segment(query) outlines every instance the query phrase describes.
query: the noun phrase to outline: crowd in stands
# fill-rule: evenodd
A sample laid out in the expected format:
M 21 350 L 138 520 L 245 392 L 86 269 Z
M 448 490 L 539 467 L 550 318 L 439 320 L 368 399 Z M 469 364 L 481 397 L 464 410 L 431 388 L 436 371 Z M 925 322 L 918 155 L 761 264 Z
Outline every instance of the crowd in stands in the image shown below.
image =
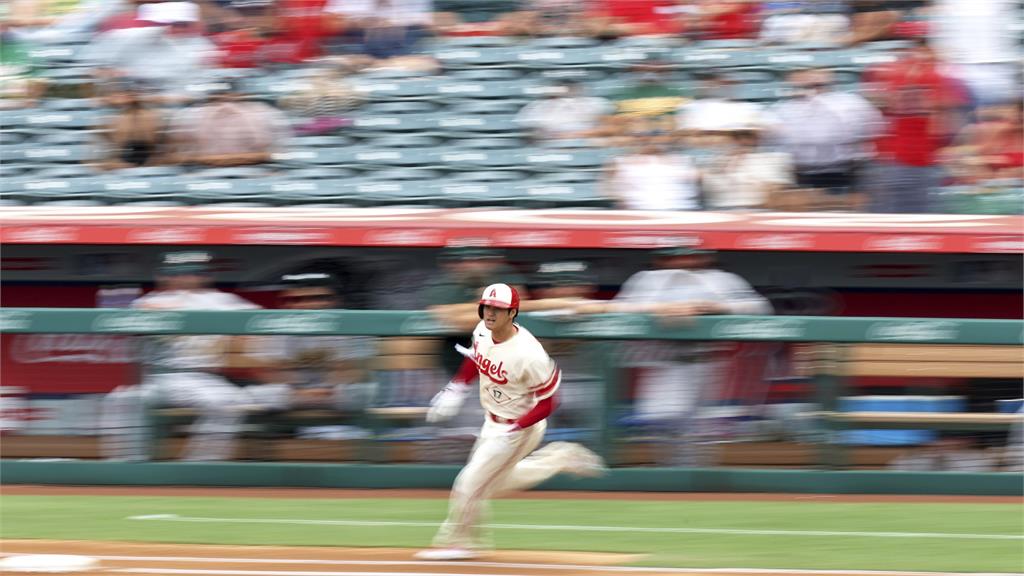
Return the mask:
M 48 201 L 109 203 L 100 183 L 146 174 L 168 177 L 344 181 L 351 193 L 302 197 L 305 203 L 428 203 L 452 196 L 443 183 L 474 183 L 486 193 L 463 202 L 486 204 L 548 194 L 551 183 L 571 191 L 563 200 L 551 191 L 551 205 L 593 205 L 645 210 L 832 210 L 898 213 L 946 212 L 1019 213 L 1024 205 L 1021 60 L 1024 7 L 1018 0 L 311 0 L 12 0 L 0 8 L 0 125 L 5 203 Z M 34 196 L 24 193 L 24 182 L 79 176 L 77 194 Z M 363 182 L 425 188 L 388 199 L 360 197 Z M 276 205 L 289 202 L 270 193 L 216 198 Z M 565 164 L 531 164 L 545 150 L 574 157 Z M 485 160 L 452 160 L 449 153 L 469 150 Z

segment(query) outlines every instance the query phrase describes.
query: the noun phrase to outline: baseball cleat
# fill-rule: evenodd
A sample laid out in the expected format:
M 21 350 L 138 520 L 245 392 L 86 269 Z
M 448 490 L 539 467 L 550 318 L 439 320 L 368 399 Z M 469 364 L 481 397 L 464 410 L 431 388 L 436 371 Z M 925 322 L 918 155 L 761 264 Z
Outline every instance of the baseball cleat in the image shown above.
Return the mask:
M 602 458 L 597 454 L 579 444 L 572 444 L 570 469 L 573 474 L 583 477 L 600 477 L 605 475 L 608 470 Z
M 423 550 L 415 554 L 414 558 L 420 560 L 444 561 L 445 560 L 472 560 L 479 557 L 477 553 L 471 550 L 460 548 L 437 548 L 433 549 Z

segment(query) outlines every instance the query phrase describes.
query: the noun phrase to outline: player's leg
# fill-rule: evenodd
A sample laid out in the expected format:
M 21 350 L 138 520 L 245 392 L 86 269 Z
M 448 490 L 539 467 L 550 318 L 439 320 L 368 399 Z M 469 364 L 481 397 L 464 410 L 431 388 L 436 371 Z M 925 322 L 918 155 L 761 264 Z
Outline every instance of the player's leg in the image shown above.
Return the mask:
M 579 476 L 596 477 L 604 474 L 606 470 L 603 460 L 600 456 L 580 444 L 565 442 L 552 442 L 527 456 L 513 467 L 501 482 L 494 494 L 495 496 L 514 491 L 527 490 L 560 473 L 567 473 Z M 542 421 L 530 429 L 538 437 L 538 442 L 543 438 L 546 421 Z
M 467 464 L 456 478 L 450 498 L 448 516 L 434 540 L 434 546 L 438 548 L 474 549 L 482 547 L 483 543 L 477 540 L 478 527 L 486 510 L 486 501 L 502 484 L 507 475 L 519 461 L 536 448 L 543 436 L 543 429 L 537 430 L 532 427 L 510 436 L 503 433 L 507 426 L 486 421 Z
M 105 459 L 121 461 L 141 461 L 149 459 L 145 415 L 146 407 L 145 394 L 142 386 L 132 385 L 122 385 L 105 395 L 101 401 L 100 410 L 101 445 Z
M 198 416 L 193 426 L 193 432 L 185 451 L 184 460 L 223 460 L 232 458 L 234 454 L 235 439 L 245 414 L 247 398 L 243 390 L 221 377 L 212 374 L 195 372 L 195 373 L 176 374 L 174 389 L 178 398 L 171 400 L 176 404 L 197 408 Z

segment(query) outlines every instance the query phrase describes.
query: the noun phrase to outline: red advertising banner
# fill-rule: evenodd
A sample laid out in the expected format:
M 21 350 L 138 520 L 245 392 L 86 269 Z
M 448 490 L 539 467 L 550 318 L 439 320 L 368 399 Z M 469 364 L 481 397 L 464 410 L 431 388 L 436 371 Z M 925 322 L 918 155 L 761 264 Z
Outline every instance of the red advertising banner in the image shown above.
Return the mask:
M 24 388 L 32 394 L 78 394 L 108 392 L 117 386 L 136 382 L 137 372 L 131 338 L 123 336 L 80 334 L 5 334 L 0 337 L 0 355 L 4 385 Z
M 291 245 L 436 247 L 472 241 L 481 245 L 514 248 L 648 248 L 683 239 L 720 250 L 939 253 L 1024 253 L 1024 216 L 791 213 L 637 212 L 630 211 L 372 208 L 305 209 L 301 208 L 164 208 L 117 206 L 113 207 L 41 207 L 7 208 L 0 217 L 0 242 L 16 244 L 122 244 Z

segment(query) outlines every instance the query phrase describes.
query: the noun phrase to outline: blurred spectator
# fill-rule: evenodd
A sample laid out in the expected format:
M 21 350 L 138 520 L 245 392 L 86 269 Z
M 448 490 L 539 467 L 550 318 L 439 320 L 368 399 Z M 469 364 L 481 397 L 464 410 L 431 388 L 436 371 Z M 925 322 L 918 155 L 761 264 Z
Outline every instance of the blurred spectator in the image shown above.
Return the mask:
M 869 90 L 884 115 L 885 129 L 876 143 L 878 158 L 872 174 L 871 211 L 890 213 L 926 213 L 932 210 L 931 191 L 940 184 L 940 173 L 937 164 L 937 153 L 949 143 L 962 126 L 967 100 L 961 85 L 944 73 L 930 46 L 923 39 L 907 50 L 901 60 L 864 73 Z
M 187 444 L 183 458 L 187 460 L 225 460 L 233 457 L 235 437 L 247 412 L 281 407 L 287 396 L 287 388 L 277 385 L 239 387 L 224 376 L 225 353 L 232 345 L 234 337 L 217 335 L 142 337 L 143 378 L 140 386 L 118 387 L 103 399 L 101 420 L 104 433 L 104 449 L 108 458 L 122 460 L 143 460 L 149 457 L 146 445 L 146 409 L 155 405 L 193 408 L 198 412 L 192 437 Z M 237 296 L 213 289 L 211 271 L 212 255 L 204 251 L 164 253 L 156 274 L 156 289 L 131 303 L 133 308 L 144 310 L 237 310 L 254 309 L 259 307 Z
M 737 130 L 730 133 L 730 140 L 718 154 L 701 167 L 701 185 L 706 207 L 713 210 L 743 210 L 772 209 L 785 210 L 789 208 L 786 191 L 794 183 L 792 157 L 786 152 L 763 151 L 759 148 L 760 132 L 756 130 Z
M 0 14 L 7 25 L 14 27 L 39 28 L 51 25 L 58 21 L 61 17 L 71 13 L 77 6 L 79 0 L 7 0 Z
M 138 19 L 156 24 L 155 26 L 114 30 L 100 34 L 82 50 L 81 60 L 114 70 L 117 74 L 145 80 L 157 89 L 170 94 L 182 92 L 184 86 L 201 78 L 215 57 L 215 46 L 200 34 L 198 6 L 191 2 L 163 2 L 139 5 Z
M 759 129 L 764 122 L 764 111 L 760 105 L 735 100 L 735 85 L 729 78 L 716 71 L 709 71 L 705 76 L 698 89 L 698 98 L 679 106 L 676 116 L 676 129 L 681 131 L 688 143 L 694 146 L 715 146 L 721 133 L 747 129 Z
M 620 137 L 627 143 L 637 137 L 648 137 L 654 135 L 670 135 L 674 130 L 673 113 L 688 100 L 682 91 L 669 77 L 670 69 L 666 64 L 655 61 L 649 61 L 634 68 L 629 78 L 633 82 L 630 86 L 615 96 L 616 114 L 610 119 L 612 132 L 616 137 Z
M 502 14 L 496 19 L 496 32 L 501 35 L 518 36 L 579 36 L 600 35 L 597 31 L 598 22 L 594 19 L 586 17 L 587 0 L 525 0 L 519 11 Z
M 847 0 L 851 11 L 850 30 L 843 43 L 853 45 L 878 40 L 884 40 L 898 37 L 898 27 L 903 18 L 910 15 L 915 11 L 927 8 L 930 0 Z
M 328 134 L 351 125 L 352 121 L 345 113 L 359 106 L 363 101 L 363 97 L 350 83 L 346 78 L 352 68 L 345 62 L 331 62 L 323 65 L 317 74 L 303 81 L 307 87 L 279 99 L 280 107 L 301 115 L 309 120 L 295 127 L 296 133 L 302 135 Z
M 236 0 L 225 4 L 234 9 L 234 14 L 224 19 L 219 27 L 226 29 L 214 35 L 213 39 L 221 49 L 221 65 L 228 67 L 252 67 L 279 64 L 296 64 L 321 55 L 321 41 L 328 31 L 322 11 L 326 0 L 281 0 L 277 2 L 267 1 Z
M 290 127 L 287 119 L 281 111 L 265 103 L 247 100 L 231 82 L 224 82 L 209 94 L 208 102 L 182 110 L 174 120 L 172 136 L 176 150 L 175 162 L 183 164 L 194 164 L 218 167 L 257 164 L 270 161 L 273 152 L 286 144 L 290 136 Z
M 605 133 L 602 125 L 605 117 L 615 109 L 607 99 L 585 95 L 583 86 L 576 82 L 568 81 L 561 84 L 556 91 L 547 94 L 543 99 L 530 103 L 519 112 L 517 119 L 520 124 L 530 129 L 534 138 L 538 140 L 585 139 L 599 136 Z
M 665 145 L 649 140 L 636 146 L 633 152 L 611 160 L 606 167 L 602 186 L 604 194 L 615 201 L 616 208 L 632 210 L 699 210 L 698 173 L 694 160 L 688 156 L 671 152 Z
M 671 464 L 691 466 L 707 464 L 692 442 L 705 434 L 698 421 L 700 408 L 719 395 L 724 368 L 718 358 L 719 347 L 714 344 L 677 341 L 636 341 L 627 344 L 624 352 L 625 366 L 639 369 L 633 414 L 643 422 L 660 425 L 676 440 Z M 576 307 L 579 313 L 626 313 L 649 314 L 664 322 L 674 322 L 697 315 L 714 314 L 772 314 L 771 305 L 741 277 L 714 267 L 714 252 L 689 246 L 674 246 L 656 250 L 653 269 L 638 272 L 626 280 L 617 296 L 612 301 L 587 303 Z
M 346 44 L 355 46 L 357 51 L 378 59 L 388 59 L 412 55 L 418 41 L 431 34 L 434 23 L 432 0 L 328 0 L 325 11 L 328 15 L 338 18 L 335 27 L 341 30 L 341 40 Z
M 947 173 L 957 183 L 973 183 L 995 179 L 1024 179 L 1024 101 L 1018 101 L 1015 105 L 991 106 L 980 109 L 977 114 L 978 122 L 968 126 L 962 131 L 954 145 L 941 151 L 941 158 Z
M 690 36 L 700 40 L 754 39 L 758 38 L 759 22 L 758 11 L 760 0 L 695 0 L 697 11 L 691 22 Z
M 105 152 L 99 166 L 106 170 L 158 164 L 162 160 L 166 145 L 166 122 L 159 110 L 148 105 L 145 86 L 127 79 L 107 86 L 113 90 L 111 94 L 105 98 L 105 103 L 115 109 L 114 115 L 101 132 Z
M 684 29 L 678 14 L 677 2 L 673 0 L 594 0 L 589 3 L 586 18 L 588 27 L 594 35 L 607 38 L 628 35 L 677 35 Z
M 246 344 L 235 349 L 228 360 L 228 365 L 256 375 L 256 380 L 271 384 L 287 384 L 289 392 L 286 408 L 331 408 L 347 411 L 362 411 L 371 405 L 377 388 L 369 368 L 369 362 L 375 355 L 374 338 L 357 336 L 302 336 L 280 335 L 276 336 L 248 338 Z M 281 276 L 280 308 L 291 310 L 323 310 L 342 309 L 342 303 L 337 280 L 328 273 L 308 272 Z
M 829 195 L 824 207 L 857 210 L 862 203 L 858 189 L 858 173 L 862 165 L 869 157 L 867 143 L 877 135 L 882 126 L 882 119 L 878 112 L 866 99 L 854 93 L 833 90 L 832 77 L 828 70 L 797 70 L 788 77 L 794 93 L 792 98 L 774 105 L 770 110 L 773 126 L 771 132 L 772 143 L 792 157 L 795 168 L 796 182 L 799 187 L 823 191 Z
M 11 109 L 35 106 L 36 100 L 42 95 L 45 84 L 35 78 L 33 65 L 28 53 L 26 43 L 21 40 L 5 25 L 0 22 L 0 109 Z
M 849 27 L 849 18 L 845 15 L 846 7 L 842 0 L 827 1 L 823 0 L 782 0 L 765 2 L 761 5 L 763 20 L 760 39 L 763 44 L 799 44 L 803 43 L 826 44 L 834 44 L 847 34 Z
M 1019 17 L 1019 2 L 1016 16 L 1012 0 L 987 0 L 982 2 L 957 0 L 934 0 L 930 12 L 930 40 L 943 61 L 952 65 L 952 73 L 966 82 L 970 89 L 974 100 L 984 105 L 1005 104 L 1017 99 L 1022 91 L 1018 78 L 1021 50 L 1016 37 L 1008 23 Z
M 22 40 L 42 43 L 56 41 L 64 41 L 96 31 L 104 21 L 132 5 L 128 0 L 83 0 L 69 3 L 71 9 L 60 13 L 56 18 L 47 17 L 34 23 L 16 20 L 7 22 L 14 30 L 16 37 Z M 0 4 L 0 20 L 8 20 L 3 14 L 3 4 Z

